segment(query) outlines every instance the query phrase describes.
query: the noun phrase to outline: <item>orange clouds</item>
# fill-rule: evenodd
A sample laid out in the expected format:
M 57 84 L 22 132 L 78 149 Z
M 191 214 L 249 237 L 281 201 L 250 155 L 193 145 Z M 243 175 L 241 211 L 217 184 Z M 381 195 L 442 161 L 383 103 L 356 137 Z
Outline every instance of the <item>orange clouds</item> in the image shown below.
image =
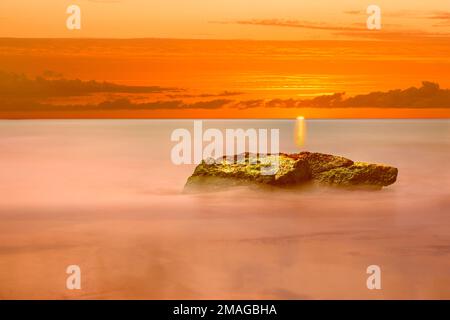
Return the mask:
M 42 112 L 59 114 L 63 112 L 71 114 L 75 112 L 82 117 L 89 117 L 94 113 L 101 112 L 105 118 L 118 111 L 125 112 L 128 116 L 142 111 L 151 112 L 162 110 L 182 111 L 187 110 L 215 110 L 218 117 L 226 117 L 234 108 L 237 112 L 247 109 L 270 109 L 294 109 L 317 108 L 321 109 L 352 108 L 358 109 L 363 108 L 398 108 L 419 109 L 442 108 L 450 110 L 450 89 L 440 89 L 438 84 L 424 81 L 420 88 L 397 89 L 386 92 L 374 92 L 346 98 L 343 93 L 336 93 L 332 95 L 323 95 L 308 99 L 269 99 L 241 100 L 229 99 L 233 97 L 238 97 L 240 93 L 226 92 L 215 94 L 181 95 L 177 97 L 190 99 L 195 98 L 230 97 L 187 102 L 179 99 L 172 99 L 178 95 L 167 95 L 165 100 L 159 99 L 145 102 L 133 101 L 128 98 L 110 98 L 97 103 L 80 103 L 76 104 L 66 103 L 48 103 L 46 99 L 55 95 L 59 97 L 86 96 L 99 92 L 140 93 L 152 94 L 172 90 L 154 86 L 128 86 L 105 82 L 58 79 L 54 80 L 49 80 L 39 77 L 31 80 L 23 75 L 0 73 L 0 113 L 12 115 L 23 114 L 27 118 L 32 118 Z M 147 117 L 152 117 L 151 113 L 147 113 Z
M 331 95 L 325 95 L 306 100 L 298 99 L 281 99 L 240 101 L 234 106 L 240 109 L 256 108 L 260 107 L 269 108 L 295 108 L 299 109 L 304 108 L 380 108 L 384 109 L 395 108 L 407 108 L 411 109 L 418 108 L 439 108 L 450 109 L 450 89 L 441 89 L 438 84 L 424 81 L 420 88 L 412 87 L 404 90 L 400 89 L 392 90 L 385 92 L 374 92 L 345 98 L 344 93 L 338 93 Z
M 201 118 L 232 118 L 296 117 L 299 113 L 309 117 L 418 117 L 450 117 L 445 88 L 450 88 L 450 47 L 448 38 L 429 38 L 389 41 L 225 41 L 221 40 L 115 39 L 0 39 L 0 69 L 9 71 L 0 75 L 0 118 L 54 117 Z M 413 87 L 424 80 L 439 83 L 443 89 L 433 90 L 433 96 L 421 96 L 426 88 L 395 89 Z
M 401 39 L 417 37 L 450 37 L 450 32 L 439 30 L 424 30 L 418 29 L 396 28 L 388 25 L 377 31 L 368 30 L 364 23 L 364 19 L 361 19 L 361 22 L 348 25 L 344 24 L 332 24 L 323 22 L 319 22 L 279 19 L 252 19 L 248 20 L 240 20 L 231 22 L 240 25 L 249 25 L 269 27 L 274 27 L 295 28 L 309 30 L 329 31 L 333 36 L 345 36 L 353 38 L 384 39 L 394 38 Z M 450 26 L 450 13 L 445 12 L 428 17 L 430 19 L 435 19 L 441 21 L 437 24 L 433 24 L 434 27 L 438 26 L 445 27 Z M 359 11 L 346 11 L 347 14 L 359 15 Z M 213 23 L 222 23 L 229 24 L 230 22 L 210 22 Z
M 249 20 L 244 20 L 236 21 L 235 24 L 248 25 L 270 26 L 281 27 L 297 28 L 306 29 L 317 30 L 340 31 L 367 31 L 367 28 L 363 27 L 364 23 L 361 23 L 361 27 L 357 27 L 325 23 L 305 21 L 294 20 L 274 19 L 253 19 Z

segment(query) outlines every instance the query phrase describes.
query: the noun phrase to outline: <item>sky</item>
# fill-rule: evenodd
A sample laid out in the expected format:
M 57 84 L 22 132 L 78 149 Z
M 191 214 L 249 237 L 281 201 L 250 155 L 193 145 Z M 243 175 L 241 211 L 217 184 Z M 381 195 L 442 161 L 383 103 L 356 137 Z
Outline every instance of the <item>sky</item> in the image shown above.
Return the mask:
M 0 0 L 0 118 L 81 118 L 85 117 L 116 118 L 288 118 L 299 116 L 315 118 L 450 118 L 450 112 L 450 21 L 450 1 L 378 0 L 375 4 L 381 8 L 381 30 L 368 30 L 366 9 L 372 2 L 357 0 L 317 0 L 313 1 L 285 0 L 91 0 L 66 1 L 62 0 Z M 81 8 L 81 30 L 68 30 L 66 8 L 75 4 Z M 55 88 L 62 90 L 55 95 Z
M 1 0 L 0 5 L 0 37 L 84 37 L 107 38 L 136 38 L 146 37 L 196 39 L 255 39 L 278 40 L 327 39 L 355 37 L 362 32 L 354 31 L 365 26 L 367 15 L 365 11 L 368 5 L 375 4 L 382 9 L 382 29 L 385 34 L 402 34 L 406 33 L 425 34 L 444 34 L 450 32 L 450 2 L 446 0 L 379 0 L 375 2 L 356 0 L 320 0 L 310 1 L 288 0 L 147 0 L 80 0 L 76 1 L 50 0 L 31 1 L 27 0 Z M 82 20 L 81 30 L 68 30 L 65 25 L 67 17 L 66 8 L 74 3 L 81 8 Z

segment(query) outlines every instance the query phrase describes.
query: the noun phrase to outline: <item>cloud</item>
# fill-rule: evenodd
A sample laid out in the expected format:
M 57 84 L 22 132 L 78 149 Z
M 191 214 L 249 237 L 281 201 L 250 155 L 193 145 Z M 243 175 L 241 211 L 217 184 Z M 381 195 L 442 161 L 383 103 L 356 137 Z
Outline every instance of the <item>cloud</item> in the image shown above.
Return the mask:
M 177 92 L 181 90 L 174 88 L 165 88 L 157 86 L 132 86 L 122 85 L 106 82 L 89 81 L 61 79 L 61 75 L 53 71 L 45 71 L 44 75 L 31 79 L 22 74 L 0 72 L 0 97 L 17 97 L 38 98 L 42 99 L 56 97 L 84 96 L 95 93 L 137 93 L 142 94 L 170 92 Z M 58 79 L 53 78 L 58 77 Z
M 144 102 L 137 102 L 124 97 L 113 97 L 98 103 L 91 103 L 71 104 L 64 98 L 81 97 L 81 101 L 91 94 L 106 93 L 111 94 L 146 94 L 163 93 L 170 96 L 170 92 L 177 93 L 184 90 L 175 88 L 165 88 L 157 86 L 132 86 L 122 85 L 106 82 L 71 80 L 63 79 L 62 74 L 52 71 L 45 71 L 43 75 L 31 79 L 24 75 L 0 72 L 0 111 L 7 112 L 25 112 L 48 111 L 54 112 L 63 111 L 72 111 L 81 112 L 85 111 L 132 110 L 152 110 L 173 109 L 177 110 L 188 109 L 219 109 L 233 101 L 224 97 L 237 95 L 241 93 L 225 91 L 217 94 L 207 94 L 191 95 L 196 98 L 218 98 L 212 100 L 198 101 L 188 103 L 179 98 L 167 100 Z M 56 98 L 56 102 L 49 102 L 49 98 Z M 182 97 L 191 97 L 188 95 L 178 94 Z M 176 93 L 171 95 L 177 97 Z
M 196 109 L 219 109 L 227 105 L 232 102 L 232 100 L 222 99 L 218 99 L 207 101 L 202 101 L 191 103 L 186 103 L 180 100 L 157 101 L 141 103 L 133 103 L 128 99 L 125 98 L 108 101 L 104 101 L 100 103 L 96 104 L 73 105 L 73 104 L 66 105 L 48 104 L 26 99 L 10 99 L 4 101 L 0 100 L 0 112 L 78 112 L 101 111 L 110 111 L 125 110 L 132 111 L 145 110 L 149 111 L 156 110 L 173 110 Z
M 224 22 L 216 21 L 210 21 L 210 23 L 230 24 L 249 25 L 272 27 L 295 28 L 313 30 L 329 31 L 334 36 L 359 37 L 375 39 L 395 39 L 407 37 L 411 38 L 416 37 L 449 37 L 450 33 L 446 32 L 438 32 L 421 30 L 403 29 L 399 29 L 393 25 L 387 26 L 389 25 L 383 24 L 382 30 L 368 30 L 366 26 L 365 21 L 360 23 L 355 23 L 348 25 L 331 24 L 327 23 L 304 21 L 292 19 L 288 20 L 284 19 L 251 19 L 249 20 L 241 20 Z M 361 11 L 351 10 L 353 11 L 345 11 L 346 14 L 351 14 L 355 15 L 364 13 Z M 400 13 L 393 12 L 383 15 L 401 16 Z M 435 16 L 437 18 L 441 18 L 446 17 L 446 13 L 441 13 Z M 447 26 L 446 21 L 441 22 L 441 26 Z M 428 16 L 424 15 L 421 17 L 416 18 L 425 18 Z
M 240 92 L 228 91 L 224 91 L 216 94 L 206 94 L 208 93 L 202 94 L 171 94 L 165 95 L 169 98 L 175 99 L 178 98 L 201 98 L 220 97 L 228 97 L 241 95 L 244 93 Z
M 44 70 L 42 74 L 42 77 L 46 79 L 59 79 L 63 78 L 63 74 L 52 70 Z
M 365 11 L 359 10 L 348 10 L 343 12 L 346 14 L 351 15 L 357 15 L 366 14 Z
M 304 21 L 296 20 L 274 19 L 252 19 L 250 20 L 243 20 L 235 21 L 234 23 L 242 25 L 257 25 L 262 26 L 285 27 L 294 28 L 311 29 L 318 30 L 341 31 L 367 31 L 367 29 L 362 27 L 343 26 L 339 25 L 335 25 L 324 23 L 319 23 Z
M 240 109 L 244 109 L 261 107 L 266 108 L 365 108 L 450 108 L 450 89 L 441 89 L 438 84 L 430 82 L 424 81 L 420 88 L 412 87 L 404 90 L 400 89 L 383 92 L 374 92 L 367 94 L 358 95 L 351 97 L 345 98 L 345 93 L 336 93 L 332 95 L 325 95 L 306 100 L 294 99 L 251 100 L 247 101 L 239 101 L 231 106 Z
M 450 11 L 431 11 L 409 10 L 399 10 L 397 11 L 383 11 L 383 17 L 398 18 L 404 19 L 405 18 L 436 20 L 439 22 L 435 24 L 434 23 L 433 27 L 450 27 Z M 344 14 L 351 15 L 367 15 L 366 11 L 360 10 L 348 10 L 343 12 Z
M 382 11 L 382 16 L 384 17 L 399 18 L 426 18 L 427 14 L 430 14 L 425 11 L 421 10 L 404 10 L 406 9 L 401 10 L 391 11 L 384 10 L 381 7 Z M 366 10 L 346 10 L 348 11 L 343 11 L 344 14 L 351 15 L 361 15 L 368 16 Z
M 254 100 L 250 100 L 240 101 L 233 103 L 232 107 L 235 108 L 240 109 L 244 109 L 255 108 L 264 106 L 265 102 L 265 100 L 261 99 L 256 99 Z
M 450 27 L 450 12 L 442 11 L 438 12 L 435 12 L 429 16 L 428 15 L 428 19 L 433 20 L 437 20 L 438 22 L 432 26 L 437 27 Z
M 156 86 L 128 86 L 105 82 L 73 80 L 69 80 L 55 77 L 63 77 L 58 73 L 49 70 L 45 75 L 34 79 L 30 79 L 23 75 L 11 74 L 0 72 L 0 112 L 73 112 L 110 111 L 125 110 L 129 111 L 180 110 L 191 109 L 214 110 L 225 108 L 241 110 L 253 108 L 362 108 L 366 107 L 375 108 L 450 108 L 450 89 L 440 89 L 438 84 L 424 81 L 419 88 L 414 87 L 383 92 L 374 92 L 348 97 L 343 92 L 330 95 L 323 95 L 308 99 L 268 99 L 240 100 L 229 97 L 239 96 L 240 92 L 225 91 L 214 94 L 177 94 L 181 89 L 164 88 Z M 92 93 L 164 93 L 153 97 L 153 101 L 147 97 L 144 102 L 121 95 L 110 95 L 104 100 L 90 100 L 85 98 Z M 70 97 L 81 96 L 80 104 L 74 104 Z M 194 102 L 186 102 L 183 98 L 196 98 Z
M 241 101 L 234 103 L 231 107 L 240 109 L 259 108 L 263 107 L 264 108 L 327 108 L 340 107 L 340 103 L 343 101 L 344 93 L 335 93 L 337 94 L 319 96 L 312 99 L 307 99 L 303 100 L 299 99 L 275 99 L 267 100 L 261 99 L 255 100 Z
M 450 20 L 450 12 L 442 11 L 438 12 L 435 12 L 427 18 L 429 18 L 429 19 L 446 20 Z
M 393 108 L 450 108 L 450 89 L 441 89 L 437 83 L 424 81 L 420 88 L 413 87 L 403 90 L 399 89 L 386 92 L 374 92 L 364 95 L 358 95 L 338 102 L 338 104 L 348 107 L 358 107 Z
M 173 109 L 177 110 L 186 109 L 216 109 L 221 108 L 231 102 L 231 100 L 223 99 L 218 99 L 207 101 L 200 101 L 192 103 L 186 103 L 181 100 L 156 101 L 152 102 L 138 103 L 132 103 L 129 99 L 119 99 L 111 101 L 105 101 L 98 104 L 94 105 L 77 106 L 77 108 L 83 109 L 100 110 L 152 110 Z M 70 108 L 74 109 L 74 106 L 70 106 Z

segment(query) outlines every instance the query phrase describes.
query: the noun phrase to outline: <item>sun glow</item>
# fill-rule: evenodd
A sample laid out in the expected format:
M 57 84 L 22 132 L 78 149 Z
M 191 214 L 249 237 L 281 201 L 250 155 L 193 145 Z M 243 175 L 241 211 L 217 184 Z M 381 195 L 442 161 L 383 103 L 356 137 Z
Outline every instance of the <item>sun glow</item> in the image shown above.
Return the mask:
M 306 122 L 304 116 L 297 116 L 296 120 L 295 131 L 295 141 L 296 145 L 300 148 L 304 147 L 305 143 L 306 131 Z

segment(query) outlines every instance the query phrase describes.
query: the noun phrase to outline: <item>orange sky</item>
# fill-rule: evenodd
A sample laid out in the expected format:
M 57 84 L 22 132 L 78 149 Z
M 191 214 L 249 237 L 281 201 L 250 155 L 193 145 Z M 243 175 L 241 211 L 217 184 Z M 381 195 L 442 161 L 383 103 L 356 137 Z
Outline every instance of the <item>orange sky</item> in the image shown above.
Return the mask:
M 178 92 L 164 92 L 145 95 L 133 94 L 115 95 L 111 93 L 72 96 L 68 93 L 43 101 L 59 105 L 69 104 L 82 105 L 116 100 L 125 97 L 136 103 L 162 101 L 182 101 L 186 104 L 224 99 L 236 101 L 307 99 L 344 91 L 347 96 L 420 86 L 423 80 L 439 83 L 442 88 L 450 88 L 450 40 L 422 38 L 399 41 L 298 41 L 294 42 L 272 41 L 177 40 L 139 39 L 133 40 L 52 40 L 0 39 L 0 71 L 18 74 L 24 74 L 32 79 L 36 76 L 48 73 L 56 74 L 57 78 L 105 81 L 125 85 L 174 87 Z M 45 111 L 32 113 L 0 111 L 0 116 L 4 118 L 31 117 L 48 118 L 63 117 L 190 118 L 251 118 L 255 117 L 290 118 L 301 114 L 309 118 L 337 118 L 366 117 L 371 118 L 450 117 L 450 108 L 433 110 L 429 108 L 388 110 L 384 109 L 368 109 L 361 106 L 357 109 L 266 108 L 258 107 L 242 109 L 236 108 L 182 108 L 142 110 L 102 110 L 90 111 L 87 115 L 81 108 L 66 112 Z M 20 99 L 24 94 L 17 93 Z
M 0 109 L 0 118 L 29 117 L 148 117 L 165 118 L 225 117 L 240 118 L 265 117 L 288 118 L 300 115 L 319 118 L 379 117 L 449 117 L 449 108 L 440 109 L 422 108 L 414 109 L 364 108 L 327 109 L 297 108 L 187 108 L 195 102 L 208 103 L 214 100 L 226 99 L 234 102 L 281 99 L 307 99 L 345 91 L 347 97 L 378 91 L 419 87 L 424 80 L 439 83 L 442 88 L 450 88 L 450 2 L 438 0 L 420 1 L 376 1 L 382 10 L 382 29 L 378 31 L 365 30 L 367 2 L 357 0 L 336 1 L 320 0 L 312 2 L 289 0 L 242 1 L 170 0 L 95 0 L 75 1 L 43 0 L 39 1 L 1 0 L 0 5 L 0 37 L 13 37 L 22 39 L 0 38 L 0 72 L 23 74 L 30 78 L 50 72 L 63 79 L 73 79 L 105 81 L 126 85 L 172 87 L 183 91 L 178 94 L 125 95 L 132 103 L 181 100 L 185 107 L 179 109 L 157 108 L 150 110 L 111 110 L 56 112 L 43 111 L 31 113 L 18 110 L 12 113 Z M 39 103 L 84 105 L 123 98 L 106 93 L 81 96 L 50 97 Z M 79 4 L 82 14 L 82 30 L 69 31 L 66 27 L 66 9 L 69 4 Z M 144 39 L 86 39 L 82 38 L 148 38 Z M 68 38 L 64 39 L 34 39 L 29 38 Z
M 256 1 L 228 0 L 79 0 L 68 1 L 63 0 L 1 0 L 0 5 L 0 37 L 81 37 L 114 38 L 152 37 L 165 38 L 250 39 L 290 40 L 313 39 L 325 39 L 354 36 L 353 29 L 364 27 L 366 20 L 366 9 L 369 4 L 378 4 L 382 11 L 382 29 L 384 33 L 428 33 L 435 34 L 448 33 L 450 29 L 449 19 L 450 2 L 446 0 L 379 0 L 375 1 L 349 0 L 336 1 L 332 0 L 301 1 L 297 0 L 260 0 Z M 81 7 L 82 19 L 82 30 L 71 31 L 66 28 L 65 21 L 67 17 L 66 8 L 73 3 Z M 287 20 L 292 27 L 282 27 Z

